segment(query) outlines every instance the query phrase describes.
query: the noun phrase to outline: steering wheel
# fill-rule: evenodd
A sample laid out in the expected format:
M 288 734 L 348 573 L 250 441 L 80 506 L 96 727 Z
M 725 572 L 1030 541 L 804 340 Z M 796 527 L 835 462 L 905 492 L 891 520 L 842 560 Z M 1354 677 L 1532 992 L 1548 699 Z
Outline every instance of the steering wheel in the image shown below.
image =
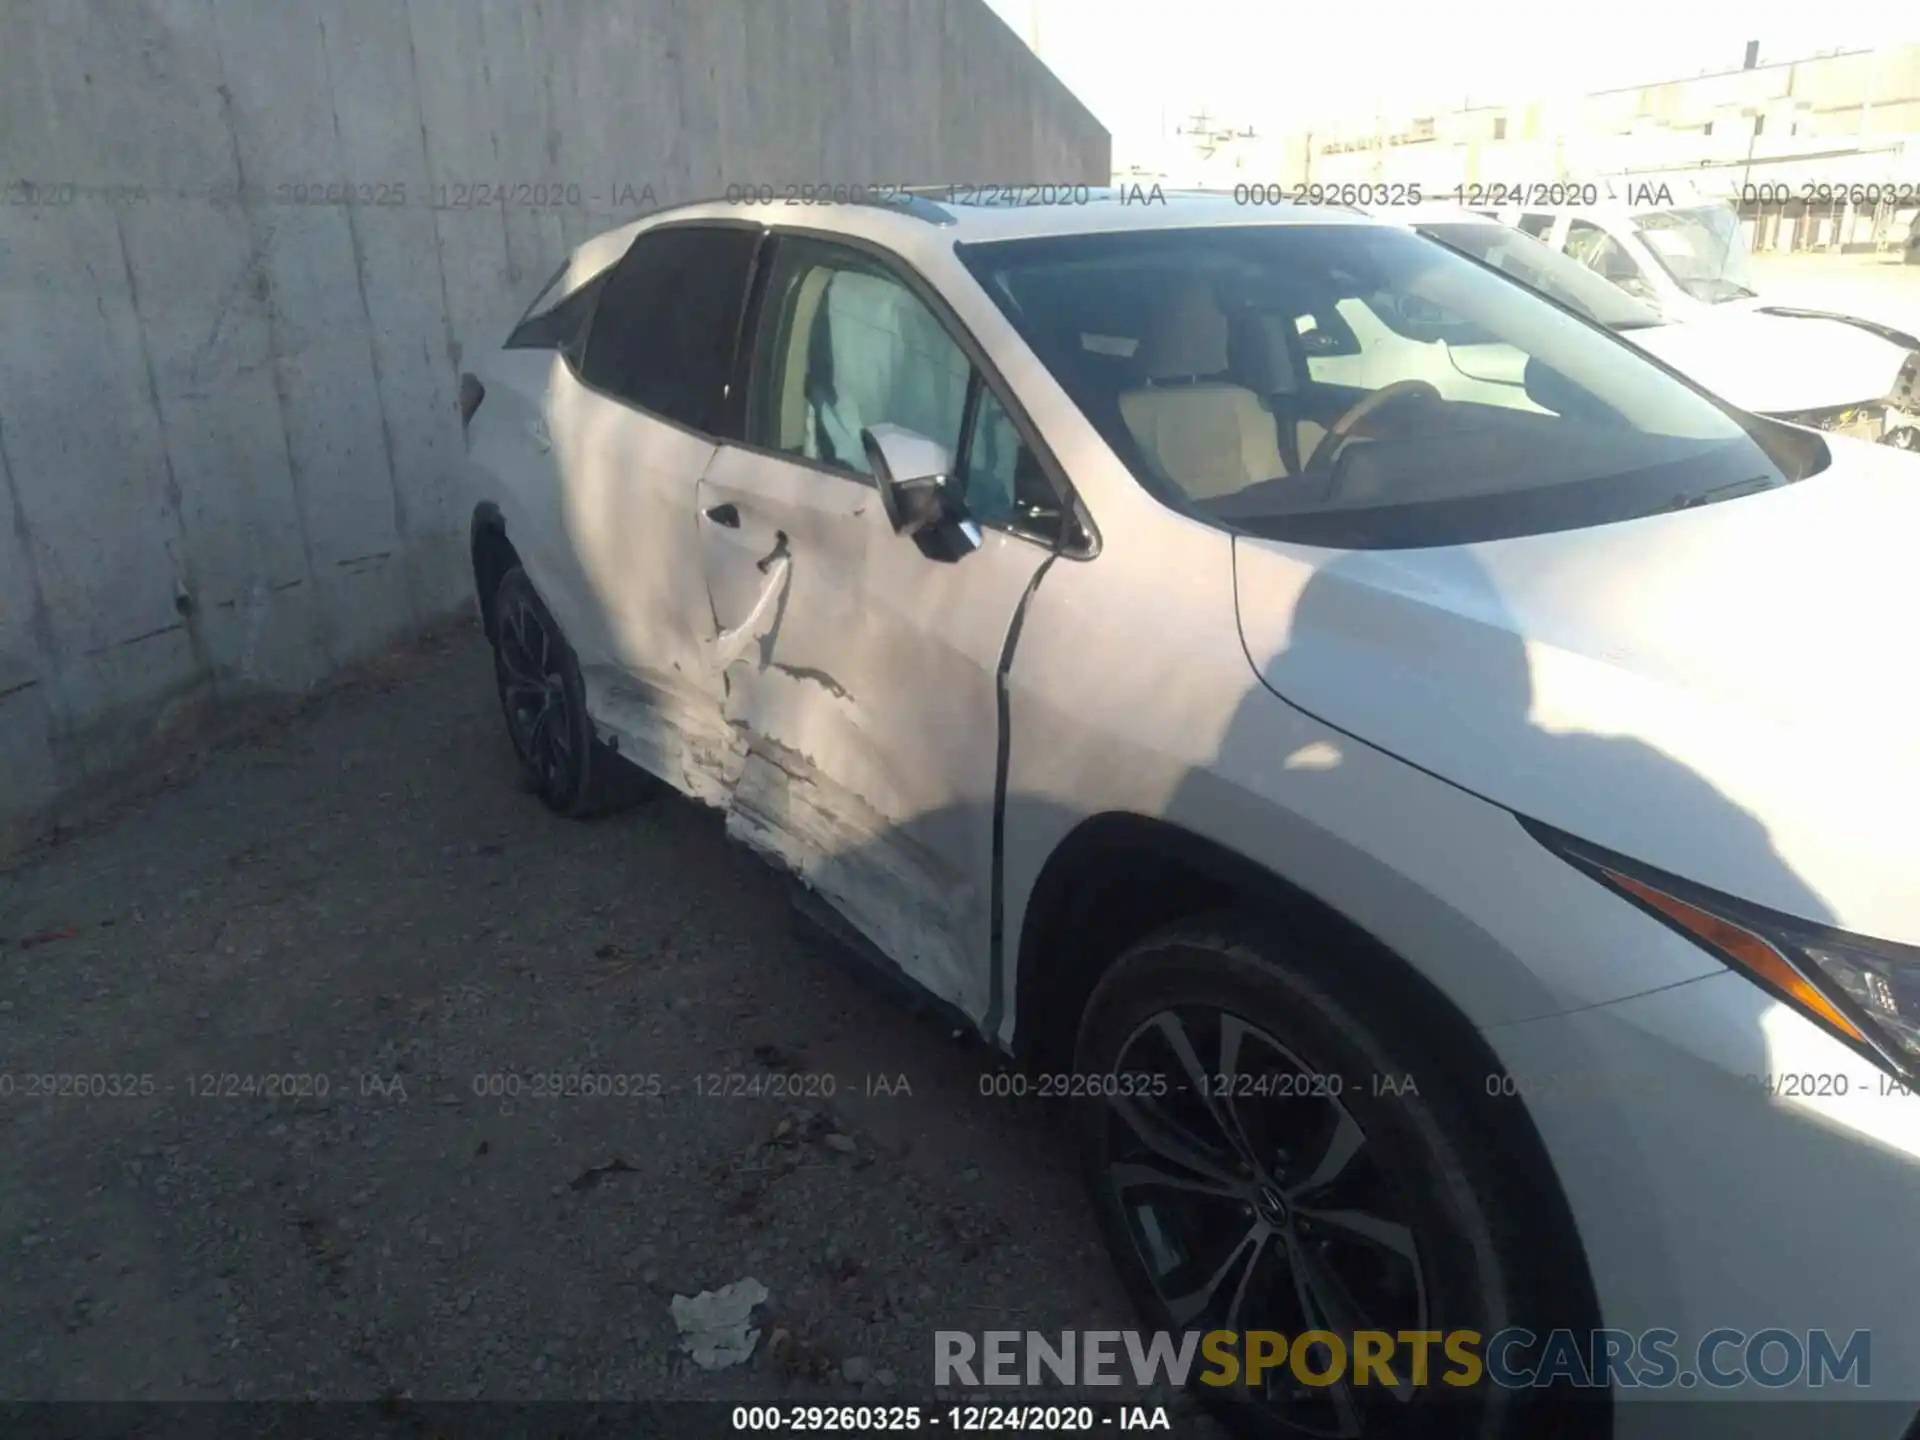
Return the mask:
M 1435 386 L 1423 380 L 1405 379 L 1392 382 L 1363 397 L 1339 417 L 1327 430 L 1302 468 L 1302 477 L 1326 478 L 1331 488 L 1333 469 L 1339 453 L 1357 425 L 1386 406 L 1417 398 L 1424 402 L 1439 402 L 1444 398 Z

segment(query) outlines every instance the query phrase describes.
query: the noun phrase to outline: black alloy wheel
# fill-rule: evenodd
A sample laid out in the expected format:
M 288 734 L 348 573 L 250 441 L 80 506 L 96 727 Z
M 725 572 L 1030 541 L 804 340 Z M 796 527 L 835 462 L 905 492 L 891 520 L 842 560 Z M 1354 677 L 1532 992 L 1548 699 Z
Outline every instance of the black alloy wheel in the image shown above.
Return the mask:
M 1515 1276 L 1528 1254 L 1499 1216 L 1498 1168 L 1477 1152 L 1471 1122 L 1441 1101 L 1441 1072 L 1398 1044 L 1314 981 L 1287 944 L 1241 921 L 1216 919 L 1167 931 L 1135 946 L 1102 977 L 1082 1017 L 1074 1068 L 1085 1082 L 1080 1129 L 1085 1173 L 1109 1248 L 1148 1328 L 1173 1332 L 1274 1331 L 1290 1340 L 1312 1330 L 1340 1337 L 1346 1367 L 1332 1383 L 1304 1383 L 1289 1364 L 1268 1368 L 1255 1385 L 1192 1386 L 1242 1432 L 1293 1437 L 1508 1436 L 1521 1434 L 1514 1393 L 1434 1383 L 1453 1366 L 1438 1343 L 1428 1353 L 1428 1384 L 1416 1387 L 1405 1348 L 1391 1358 L 1392 1383 L 1354 1384 L 1355 1332 L 1497 1331 L 1513 1322 Z M 1308 1367 L 1322 1377 L 1333 1370 L 1334 1350 L 1315 1341 Z
M 645 777 L 596 738 L 586 704 L 584 684 L 573 651 L 523 570 L 515 566 L 502 577 L 493 600 L 495 678 L 511 744 L 527 781 L 548 808 L 561 815 L 579 817 L 600 813 L 637 797 L 646 787 Z

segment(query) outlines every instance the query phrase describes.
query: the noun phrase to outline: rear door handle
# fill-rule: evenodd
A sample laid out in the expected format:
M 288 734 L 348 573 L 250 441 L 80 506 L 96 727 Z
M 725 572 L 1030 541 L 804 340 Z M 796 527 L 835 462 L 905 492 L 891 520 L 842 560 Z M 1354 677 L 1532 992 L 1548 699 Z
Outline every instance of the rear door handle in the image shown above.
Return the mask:
M 732 503 L 724 503 L 709 508 L 704 512 L 707 518 L 717 524 L 730 528 L 739 528 L 741 521 L 737 507 Z

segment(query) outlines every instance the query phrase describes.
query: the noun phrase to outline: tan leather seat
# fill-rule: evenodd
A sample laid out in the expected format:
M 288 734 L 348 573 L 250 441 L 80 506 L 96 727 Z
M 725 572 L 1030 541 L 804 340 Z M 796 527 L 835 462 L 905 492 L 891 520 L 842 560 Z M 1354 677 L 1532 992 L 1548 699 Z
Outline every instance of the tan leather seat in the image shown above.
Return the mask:
M 1132 436 L 1163 473 L 1192 498 L 1205 499 L 1226 495 L 1288 473 L 1279 450 L 1274 418 L 1252 389 L 1198 378 L 1228 369 L 1228 324 L 1204 278 L 1190 277 L 1178 284 L 1163 303 L 1141 345 L 1141 360 L 1151 384 L 1119 396 L 1121 414 Z

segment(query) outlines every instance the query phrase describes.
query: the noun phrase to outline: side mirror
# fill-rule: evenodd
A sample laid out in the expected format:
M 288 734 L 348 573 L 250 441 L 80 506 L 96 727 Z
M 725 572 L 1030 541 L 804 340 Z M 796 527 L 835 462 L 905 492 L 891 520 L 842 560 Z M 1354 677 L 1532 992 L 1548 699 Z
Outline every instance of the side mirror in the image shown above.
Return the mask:
M 886 517 L 895 533 L 911 537 L 930 558 L 949 559 L 980 547 L 982 535 L 952 483 L 952 457 L 944 445 L 903 427 L 883 423 L 862 430 L 861 439 Z

